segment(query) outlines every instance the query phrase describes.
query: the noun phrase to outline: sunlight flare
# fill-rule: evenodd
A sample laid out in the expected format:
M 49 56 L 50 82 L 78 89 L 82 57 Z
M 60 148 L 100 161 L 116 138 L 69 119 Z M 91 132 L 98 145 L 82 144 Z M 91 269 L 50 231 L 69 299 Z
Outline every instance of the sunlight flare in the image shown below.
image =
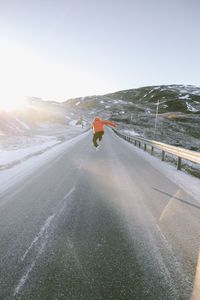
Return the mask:
M 18 110 L 22 110 L 25 106 L 26 104 L 25 97 L 21 95 L 17 95 L 13 93 L 14 94 L 10 93 L 10 94 L 7 93 L 3 94 L 3 92 L 0 96 L 0 110 L 2 110 L 6 112 L 10 112 Z

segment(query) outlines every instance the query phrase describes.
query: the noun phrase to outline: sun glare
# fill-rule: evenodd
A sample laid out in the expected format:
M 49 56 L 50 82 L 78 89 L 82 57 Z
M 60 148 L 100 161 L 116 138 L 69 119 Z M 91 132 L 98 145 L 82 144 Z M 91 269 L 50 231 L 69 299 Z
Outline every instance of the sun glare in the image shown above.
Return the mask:
M 1 96 L 0 99 L 0 110 L 2 110 L 6 112 L 10 112 L 18 110 L 21 110 L 25 105 L 25 101 L 23 97 L 9 96 Z
M 108 81 L 104 82 L 101 75 L 96 76 L 94 71 L 79 65 L 76 60 L 72 61 L 61 61 L 47 56 L 43 53 L 39 53 L 32 48 L 17 44 L 13 41 L 9 41 L 1 39 L 0 40 L 0 107 L 8 111 L 21 107 L 22 100 L 15 95 L 37 96 L 47 100 L 54 100 L 63 101 L 67 98 L 88 94 L 88 85 L 90 88 L 90 94 L 101 93 L 98 86 L 108 86 Z M 12 94 L 10 98 L 10 93 Z

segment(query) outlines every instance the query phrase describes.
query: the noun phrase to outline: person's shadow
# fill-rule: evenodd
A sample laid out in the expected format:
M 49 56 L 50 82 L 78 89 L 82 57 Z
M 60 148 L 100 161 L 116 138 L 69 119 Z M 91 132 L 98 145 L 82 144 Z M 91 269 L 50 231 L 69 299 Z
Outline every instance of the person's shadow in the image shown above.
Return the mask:
M 166 192 L 153 187 L 152 189 L 158 192 L 170 197 L 171 198 L 173 198 L 185 204 L 189 205 L 198 209 L 200 209 L 200 206 L 197 205 L 189 202 L 185 200 L 181 199 Z

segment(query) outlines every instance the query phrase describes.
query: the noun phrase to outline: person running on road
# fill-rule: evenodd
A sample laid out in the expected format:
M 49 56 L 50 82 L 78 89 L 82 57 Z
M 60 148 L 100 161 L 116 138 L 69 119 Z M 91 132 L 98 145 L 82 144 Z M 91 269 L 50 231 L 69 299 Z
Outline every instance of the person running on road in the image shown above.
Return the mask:
M 116 127 L 116 124 L 115 124 L 111 122 L 106 120 L 102 120 L 98 117 L 95 117 L 91 125 L 91 126 L 93 130 L 93 143 L 96 148 L 100 145 L 97 144 L 97 140 L 101 141 L 102 139 L 103 134 L 104 136 L 104 125 L 113 126 L 111 127 Z

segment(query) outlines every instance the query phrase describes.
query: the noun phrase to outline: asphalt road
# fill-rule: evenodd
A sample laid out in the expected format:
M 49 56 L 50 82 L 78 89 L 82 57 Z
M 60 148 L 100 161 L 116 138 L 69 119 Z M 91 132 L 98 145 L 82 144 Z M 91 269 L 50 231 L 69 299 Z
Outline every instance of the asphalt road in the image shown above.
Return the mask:
M 106 131 L 100 150 L 96 152 L 91 145 L 91 133 L 71 147 L 66 149 L 62 154 L 30 176 L 21 185 L 10 188 L 0 199 L 0 299 L 49 300 L 67 299 L 71 300 L 144 299 L 153 300 L 164 299 L 190 299 L 194 282 L 200 246 L 200 204 L 143 159 L 132 149 L 110 131 Z

